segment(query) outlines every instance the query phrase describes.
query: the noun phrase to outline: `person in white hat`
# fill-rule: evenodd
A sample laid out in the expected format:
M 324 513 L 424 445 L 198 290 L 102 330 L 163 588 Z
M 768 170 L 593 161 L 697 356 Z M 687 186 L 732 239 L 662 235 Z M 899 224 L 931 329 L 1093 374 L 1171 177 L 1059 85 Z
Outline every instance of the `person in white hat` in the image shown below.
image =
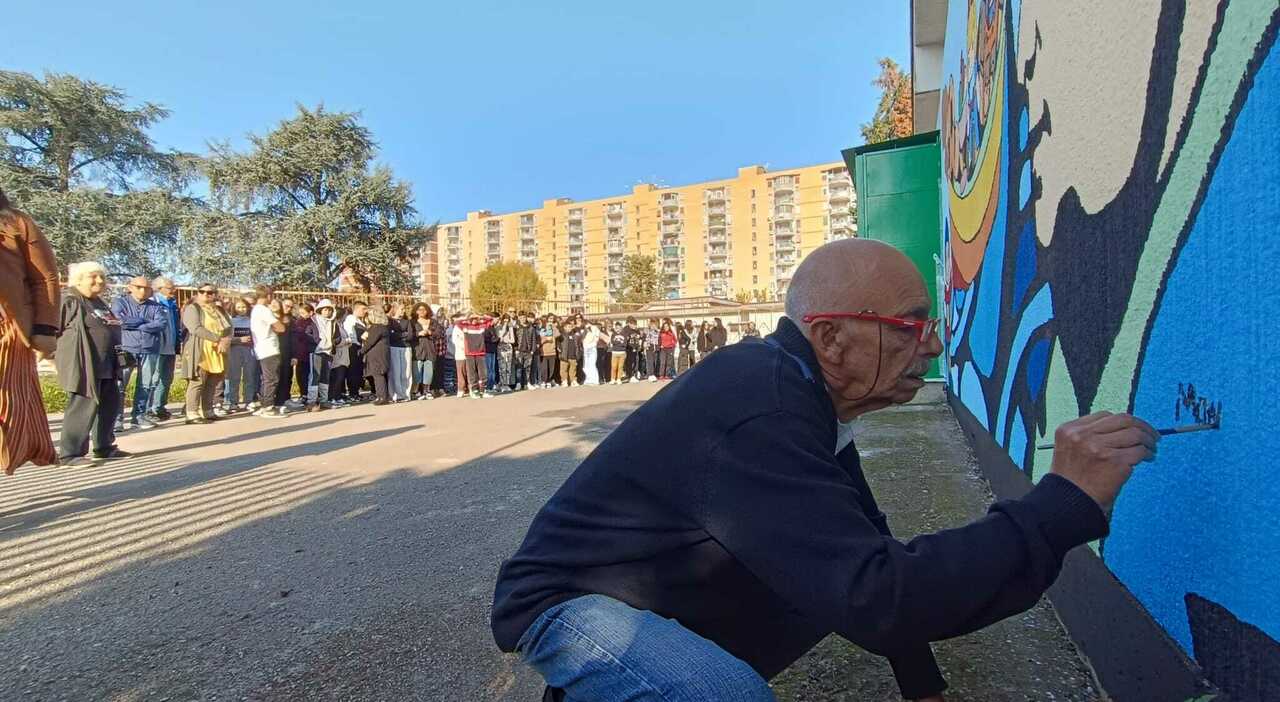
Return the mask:
M 330 409 L 329 398 L 329 377 L 337 336 L 337 326 L 335 320 L 335 308 L 328 298 L 318 301 L 312 320 L 312 328 L 308 330 L 308 335 L 312 337 L 316 344 L 311 356 L 307 393 L 307 411 L 312 412 Z

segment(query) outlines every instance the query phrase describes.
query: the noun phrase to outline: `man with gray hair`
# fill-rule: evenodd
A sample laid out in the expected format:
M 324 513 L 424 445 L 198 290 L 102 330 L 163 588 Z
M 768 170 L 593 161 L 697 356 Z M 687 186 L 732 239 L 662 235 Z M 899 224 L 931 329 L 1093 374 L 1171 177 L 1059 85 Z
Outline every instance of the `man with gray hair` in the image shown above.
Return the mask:
M 160 348 L 167 322 L 166 310 L 152 299 L 152 283 L 144 276 L 136 276 L 128 282 L 127 295 L 117 296 L 112 303 L 112 312 L 122 322 L 123 331 L 121 348 L 135 357 L 136 364 L 122 369 L 121 396 L 122 400 L 116 426 L 116 432 L 128 429 L 148 429 L 157 425 L 148 417 L 159 376 Z M 137 379 L 128 425 L 124 424 L 124 399 L 131 379 L 135 374 Z
M 161 275 L 153 280 L 153 298 L 165 311 L 166 326 L 162 334 L 158 355 L 158 377 L 150 402 L 148 417 L 153 421 L 164 421 L 172 418 L 166 406 L 173 379 L 177 354 L 180 352 L 185 332 L 180 320 L 180 312 L 176 298 L 176 288 L 172 279 Z
M 1051 470 L 1023 499 L 997 502 L 981 520 L 902 543 L 894 538 L 862 471 L 850 424 L 862 414 L 911 400 L 924 384 L 922 377 L 942 349 L 923 279 L 904 254 L 878 241 L 840 240 L 815 249 L 798 267 L 776 332 L 719 349 L 636 410 L 591 453 L 535 517 L 524 542 L 499 573 L 491 622 L 496 642 L 504 651 L 516 651 L 548 682 L 547 700 L 621 699 L 672 702 L 702 700 L 773 701 L 767 682 L 832 632 L 889 660 L 905 699 L 938 701 L 945 686 L 929 643 L 973 631 L 1032 607 L 1056 578 L 1068 550 L 1106 535 L 1112 503 L 1137 463 L 1151 459 L 1159 436 L 1149 425 L 1130 416 L 1097 413 L 1058 427 Z

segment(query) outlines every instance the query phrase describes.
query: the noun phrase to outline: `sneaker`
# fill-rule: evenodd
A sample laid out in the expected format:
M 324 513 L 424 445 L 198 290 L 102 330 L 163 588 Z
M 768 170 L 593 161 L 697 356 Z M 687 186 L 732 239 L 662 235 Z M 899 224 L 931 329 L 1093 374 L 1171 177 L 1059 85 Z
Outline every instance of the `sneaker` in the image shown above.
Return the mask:
M 214 408 L 213 412 L 216 417 L 223 417 L 227 416 L 230 412 L 227 408 L 222 406 L 219 406 Z
M 134 423 L 137 427 L 137 428 L 142 430 L 154 428 L 158 425 L 145 415 L 135 419 Z
M 656 382 L 657 379 L 655 375 L 649 375 L 647 379 L 651 382 Z
M 420 399 L 428 401 L 435 399 L 434 395 L 432 394 L 424 394 Z
M 132 457 L 131 453 L 120 450 L 117 446 L 113 446 L 103 451 L 93 451 L 93 456 L 98 459 L 118 459 Z
M 168 410 L 164 408 L 160 408 L 154 412 L 154 417 L 160 421 L 166 421 L 172 418 L 173 416 Z
M 98 462 L 86 456 L 80 456 L 63 459 L 58 466 L 61 468 L 71 468 L 92 466 L 97 465 Z
M 460 398 L 464 397 L 465 393 L 461 391 L 458 391 L 456 395 L 456 397 Z
M 130 429 L 121 421 L 117 421 L 114 428 L 114 433 L 121 434 L 125 433 Z
M 276 408 L 272 407 L 263 407 L 252 413 L 251 416 L 260 417 L 274 417 L 281 416 L 276 413 Z
M 188 425 L 200 425 L 211 424 L 213 420 L 208 418 L 200 417 L 186 419 L 184 423 Z
M 524 384 L 519 384 L 515 387 L 515 391 L 523 391 L 525 388 Z
M 251 412 L 255 412 L 262 408 L 258 402 L 254 401 L 249 403 L 246 407 L 247 411 Z
M 479 397 L 482 399 L 487 398 L 491 398 L 495 395 L 491 392 L 486 392 L 488 391 L 481 393 Z

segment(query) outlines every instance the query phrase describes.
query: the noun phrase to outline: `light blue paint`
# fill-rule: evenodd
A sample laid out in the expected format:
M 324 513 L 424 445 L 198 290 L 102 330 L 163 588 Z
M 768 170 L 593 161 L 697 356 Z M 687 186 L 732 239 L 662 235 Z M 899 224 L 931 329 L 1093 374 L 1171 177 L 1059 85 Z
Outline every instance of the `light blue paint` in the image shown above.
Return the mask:
M 1025 105 L 1020 111 L 1019 116 L 1018 134 L 1019 144 L 1019 151 L 1022 152 L 1026 150 L 1029 126 L 1029 112 Z M 1024 164 L 1024 172 L 1026 172 L 1026 164 Z
M 1275 466 L 1280 450 L 1280 402 L 1273 361 L 1280 357 L 1280 337 L 1273 312 L 1280 308 L 1280 287 L 1275 278 L 1275 262 L 1280 259 L 1280 204 L 1275 195 L 1280 169 L 1280 53 L 1273 49 L 1258 74 L 1170 280 L 1147 345 L 1133 410 L 1159 426 L 1173 423 L 1177 383 L 1193 382 L 1200 394 L 1223 402 L 1223 425 L 1220 431 L 1165 438 L 1156 464 L 1139 467 L 1118 501 L 1105 551 L 1107 564 L 1160 623 L 1190 653 L 1192 643 L 1182 597 L 1192 591 L 1229 608 L 1238 617 L 1280 641 L 1280 487 Z
M 1022 418 L 1022 414 L 1020 411 L 1015 413 L 1012 426 L 1012 432 L 1008 444 L 1006 448 L 1013 462 L 1022 470 L 1026 470 L 1025 462 L 1026 450 L 1026 430 Z
M 1031 193 L 1031 161 L 1027 160 L 1022 163 L 1019 181 L 1019 210 L 1025 209 Z
M 1033 332 L 1053 317 L 1051 293 L 1048 286 L 1043 286 L 1036 293 L 1019 319 L 1019 324 L 1011 347 L 1013 351 L 1010 355 L 1010 359 L 1020 359 L 1027 350 L 1028 341 Z M 999 414 L 995 427 L 1001 432 L 1004 428 L 1010 405 L 1008 400 L 1014 379 L 1017 361 L 1011 363 L 1005 376 L 1000 397 L 1001 399 Z
M 984 428 L 990 431 L 986 400 L 972 363 L 965 363 L 961 372 L 960 392 L 959 397 L 962 403 L 968 408 L 970 412 Z

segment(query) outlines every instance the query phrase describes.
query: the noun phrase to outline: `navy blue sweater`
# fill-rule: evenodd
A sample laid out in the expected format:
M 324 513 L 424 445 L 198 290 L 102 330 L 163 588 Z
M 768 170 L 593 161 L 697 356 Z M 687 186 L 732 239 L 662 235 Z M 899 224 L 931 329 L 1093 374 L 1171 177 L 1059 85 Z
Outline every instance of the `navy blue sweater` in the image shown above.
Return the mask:
M 600 593 L 678 621 L 771 678 L 832 632 L 890 659 L 904 697 L 925 697 L 946 688 L 927 643 L 970 632 L 1033 606 L 1054 580 L 1067 550 L 1107 534 L 1107 523 L 1099 505 L 1067 480 L 1049 474 L 1023 499 L 995 503 L 985 517 L 968 525 L 902 542 L 894 540 L 864 478 L 853 444 L 836 456 L 836 418 L 811 347 L 795 325 L 785 318 L 772 338 L 781 348 L 753 338 L 714 353 L 640 407 L 589 455 L 535 517 L 522 546 L 499 572 L 492 617 L 494 638 L 501 649 L 511 652 L 527 627 L 547 608 L 580 595 Z

